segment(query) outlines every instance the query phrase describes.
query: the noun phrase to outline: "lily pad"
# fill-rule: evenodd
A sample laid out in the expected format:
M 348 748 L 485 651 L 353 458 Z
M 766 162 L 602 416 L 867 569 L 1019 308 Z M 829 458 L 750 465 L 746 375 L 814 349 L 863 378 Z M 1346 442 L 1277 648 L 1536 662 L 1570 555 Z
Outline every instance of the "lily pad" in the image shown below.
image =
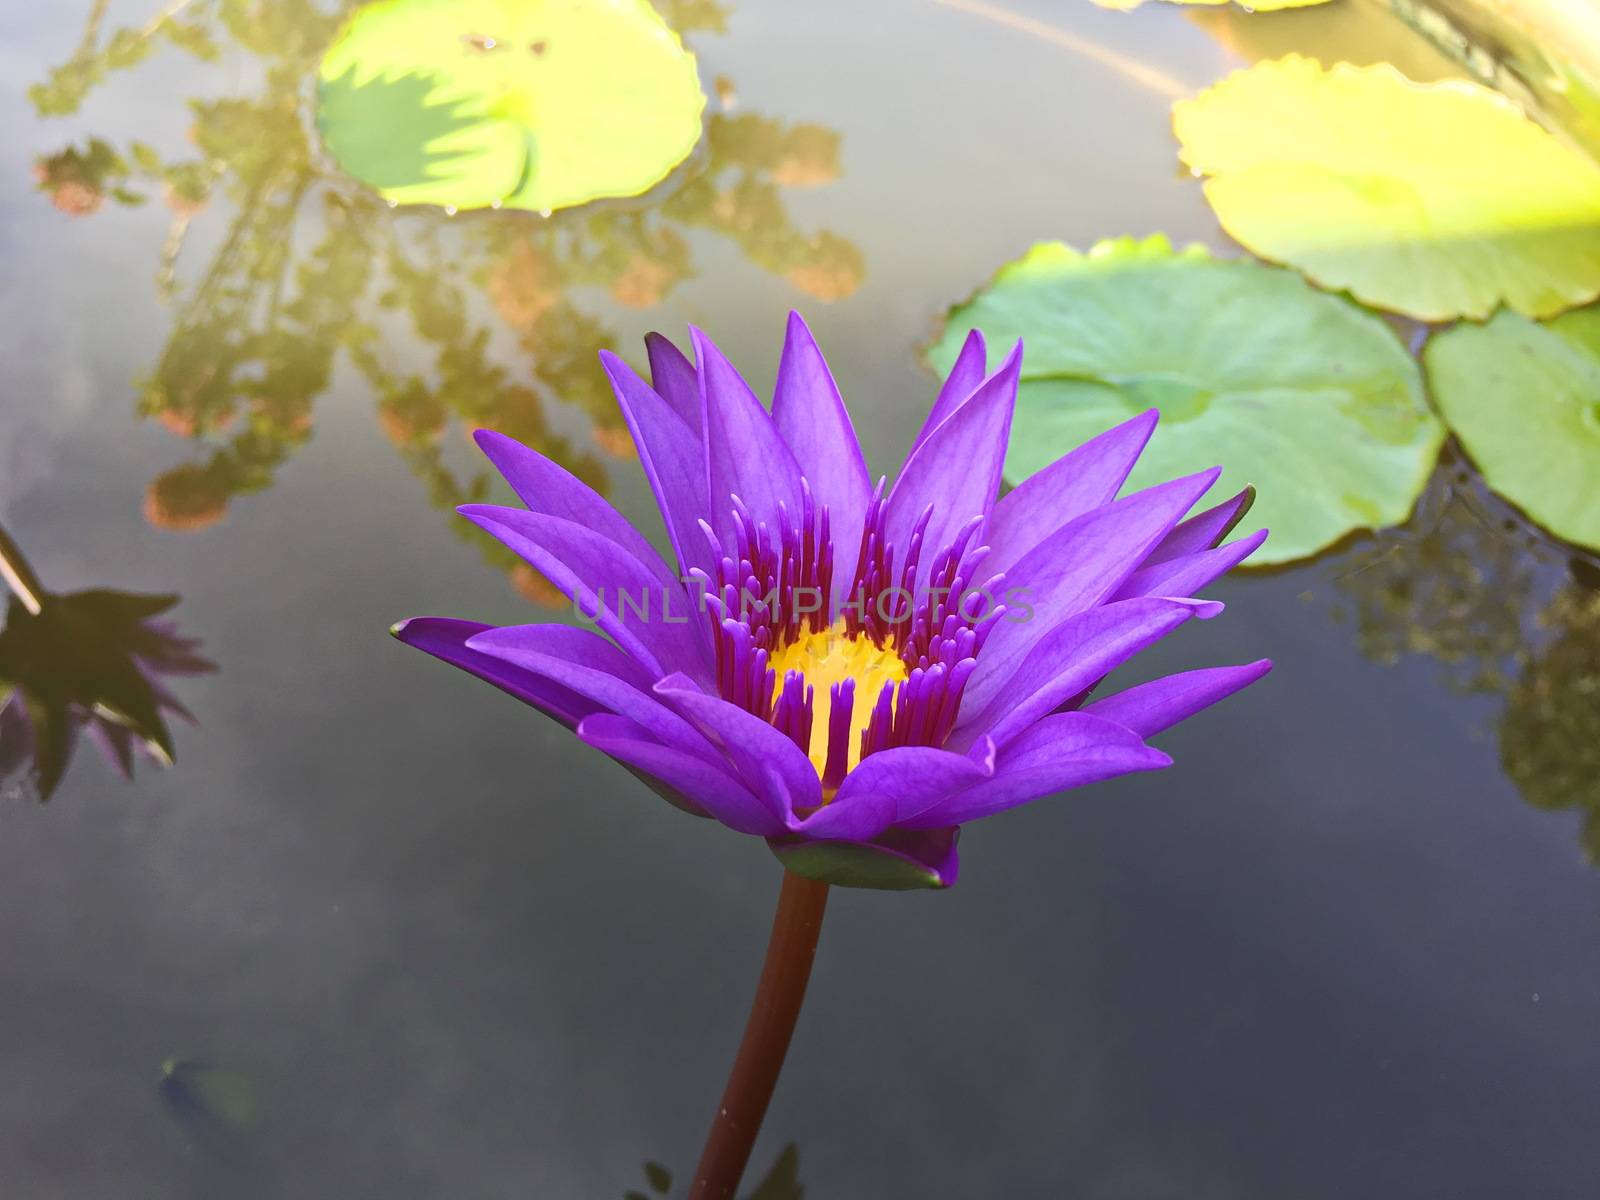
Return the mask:
M 1503 310 L 1485 325 L 1460 325 L 1431 339 L 1423 354 L 1430 386 L 1441 415 L 1493 488 L 1558 537 L 1600 550 L 1600 309 L 1584 309 L 1542 324 Z
M 1600 165 L 1543 130 L 1500 94 L 1461 79 L 1419 85 L 1386 64 L 1364 67 L 1341 63 L 1327 70 L 1311 59 L 1292 55 L 1237 72 L 1195 98 L 1174 105 L 1173 118 L 1183 161 L 1207 177 L 1206 195 L 1227 232 L 1260 257 L 1292 265 L 1323 286 L 1348 291 L 1364 302 L 1429 321 L 1485 316 L 1502 302 L 1529 316 L 1550 316 L 1600 296 Z
M 1387 62 L 1411 80 L 1422 82 L 1468 77 L 1463 67 L 1390 7 L 1370 6 L 1353 20 L 1349 4 L 1331 4 L 1311 7 L 1265 21 L 1236 4 L 1190 7 L 1183 12 L 1188 21 L 1204 31 L 1232 57 L 1248 64 L 1297 52 L 1327 65 L 1342 62 L 1363 65 Z
M 378 0 L 355 11 L 320 65 L 317 121 L 326 147 L 343 169 L 396 203 L 437 205 L 462 209 L 501 205 L 538 211 L 569 207 L 599 198 L 638 195 L 658 183 L 689 155 L 701 137 L 704 100 L 694 57 L 645 0 Z
M 1200 245 L 1177 251 L 1161 235 L 1101 241 L 1085 255 L 1061 243 L 1043 243 L 1004 269 L 975 298 L 953 310 L 928 359 L 938 371 L 948 369 L 970 328 L 981 328 L 992 344 L 1025 343 L 1021 385 L 1005 474 L 1018 483 L 1095 435 L 1150 407 L 1160 408 L 1162 419 L 1127 484 L 1128 491 L 1219 464 L 1225 468 L 1220 490 L 1256 484 L 1259 498 L 1253 514 L 1272 534 L 1250 565 L 1280 563 L 1311 555 L 1355 529 L 1384 527 L 1406 519 L 1435 462 L 1443 431 L 1424 401 L 1419 369 L 1384 320 L 1336 296 L 1316 291 L 1294 272 L 1249 261 L 1215 259 Z
M 1247 0 L 1239 0 L 1242 6 L 1247 7 L 1252 11 L 1275 11 L 1287 9 L 1307 7 L 1326 3 L 1330 0 Z M 1144 4 L 1148 0 L 1092 0 L 1099 7 L 1121 11 L 1130 11 Z M 1169 2 L 1194 6 L 1220 6 L 1234 3 L 1236 0 L 1169 0 Z

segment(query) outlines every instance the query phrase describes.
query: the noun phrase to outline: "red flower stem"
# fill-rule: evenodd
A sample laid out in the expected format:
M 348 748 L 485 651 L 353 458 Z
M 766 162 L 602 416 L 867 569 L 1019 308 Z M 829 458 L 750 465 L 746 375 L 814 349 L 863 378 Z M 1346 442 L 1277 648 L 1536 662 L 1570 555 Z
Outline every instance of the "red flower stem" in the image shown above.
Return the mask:
M 733 1200 L 776 1085 L 803 1002 L 823 919 L 829 885 L 785 871 L 765 960 L 744 1034 L 708 1136 L 690 1193 L 690 1200 Z

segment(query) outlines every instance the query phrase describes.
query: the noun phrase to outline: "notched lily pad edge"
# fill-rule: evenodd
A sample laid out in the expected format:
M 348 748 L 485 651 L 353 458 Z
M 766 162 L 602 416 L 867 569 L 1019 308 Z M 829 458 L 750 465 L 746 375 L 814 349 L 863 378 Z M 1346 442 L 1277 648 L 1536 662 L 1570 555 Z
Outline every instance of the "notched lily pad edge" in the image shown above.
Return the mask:
M 475 214 L 526 214 L 525 219 L 549 219 L 557 209 L 539 209 L 505 204 L 504 200 L 464 208 L 430 201 L 394 202 L 384 195 L 382 189 L 343 169 L 328 143 L 321 117 L 323 89 L 334 81 L 322 76 L 323 66 L 350 35 L 366 5 L 358 5 L 342 21 L 329 39 L 300 114 L 309 131 L 308 143 L 313 149 L 319 174 L 348 182 L 393 210 L 453 217 Z M 679 52 L 687 56 L 694 68 L 698 95 L 694 136 L 671 159 L 656 181 L 640 192 L 622 195 L 599 190 L 559 206 L 561 210 L 581 208 L 596 211 L 600 205 L 613 205 L 624 210 L 634 205 L 648 207 L 677 190 L 691 173 L 697 159 L 707 158 L 707 115 L 709 94 L 700 59 L 681 32 L 669 25 L 656 9 L 656 15 Z M 510 195 L 521 189 L 527 178 L 526 174 Z
M 392 202 L 378 188 L 343 169 L 327 145 L 316 111 L 322 81 L 310 101 L 309 125 L 317 172 L 322 179 L 339 181 L 395 213 L 460 221 L 478 220 L 540 222 L 552 219 L 557 212 L 580 210 L 586 213 L 644 211 L 652 209 L 684 186 L 710 159 L 706 134 L 706 105 L 703 101 L 699 118 L 699 131 L 694 142 L 657 182 L 643 192 L 622 196 L 600 193 L 553 210 L 535 210 L 502 203 L 464 208 L 424 201 Z

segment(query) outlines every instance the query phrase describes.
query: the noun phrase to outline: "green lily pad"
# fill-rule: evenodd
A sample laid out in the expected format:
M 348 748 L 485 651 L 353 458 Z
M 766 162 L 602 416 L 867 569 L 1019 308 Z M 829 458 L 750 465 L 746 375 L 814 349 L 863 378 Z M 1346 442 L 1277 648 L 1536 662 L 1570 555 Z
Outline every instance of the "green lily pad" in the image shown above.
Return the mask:
M 1430 387 L 1441 414 L 1492 487 L 1559 538 L 1600 550 L 1600 309 L 1584 309 L 1541 324 L 1504 310 L 1484 325 L 1461 324 L 1431 339 L 1423 353 Z
M 1418 367 L 1383 320 L 1339 297 L 1316 291 L 1294 272 L 1243 260 L 1216 260 L 1198 245 L 1175 252 L 1165 236 L 1101 241 L 1085 255 L 1061 243 L 1043 243 L 1004 269 L 976 297 L 954 309 L 927 358 L 937 370 L 948 370 L 970 328 L 981 328 L 994 346 L 1025 340 L 1022 380 L 1005 473 L 1013 483 L 1026 478 L 1086 440 L 1148 408 L 1160 408 L 1162 419 L 1126 486 L 1130 490 L 1221 464 L 1225 473 L 1215 492 L 1255 484 L 1260 497 L 1252 515 L 1272 533 L 1249 565 L 1280 563 L 1310 555 L 1355 530 L 1393 525 L 1406 519 L 1435 462 L 1444 431 L 1426 406 Z
M 654 186 L 688 156 L 701 137 L 704 100 L 694 57 L 645 0 L 378 0 L 355 11 L 324 58 L 319 75 L 318 124 L 326 147 L 343 169 L 396 203 L 439 205 L 458 209 L 505 206 L 545 212 L 601 198 L 637 195 Z
M 1364 302 L 1429 321 L 1485 316 L 1502 302 L 1530 316 L 1549 316 L 1600 297 L 1600 166 L 1529 120 L 1504 96 L 1460 79 L 1419 85 L 1386 64 L 1364 67 L 1341 63 L 1327 70 L 1311 59 L 1292 55 L 1237 72 L 1195 98 L 1174 105 L 1173 119 L 1184 163 L 1208 179 L 1205 194 L 1227 232 L 1263 258 L 1292 265 L 1326 288 L 1347 290 Z

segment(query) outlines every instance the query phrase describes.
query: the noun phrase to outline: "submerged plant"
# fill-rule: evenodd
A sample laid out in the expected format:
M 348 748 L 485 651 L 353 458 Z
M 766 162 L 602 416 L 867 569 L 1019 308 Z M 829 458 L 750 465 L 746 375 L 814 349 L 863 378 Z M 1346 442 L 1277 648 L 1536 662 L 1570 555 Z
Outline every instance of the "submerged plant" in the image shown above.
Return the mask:
M 1269 662 L 1190 671 L 1089 700 L 1106 674 L 1175 628 L 1222 608 L 1195 595 L 1261 545 L 1265 531 L 1221 545 L 1249 505 L 1250 490 L 1184 520 L 1219 475 L 1214 468 L 1116 498 L 1157 421 L 1152 410 L 1100 434 L 1000 499 L 997 495 L 1021 368 L 1021 343 L 991 372 L 980 332 L 969 335 L 894 485 L 871 481 L 841 394 L 802 319 L 792 314 L 770 414 L 716 346 L 693 330 L 694 364 L 659 334 L 648 339 L 652 384 L 610 353 L 601 356 L 665 521 L 678 565 L 670 566 L 623 516 L 557 463 L 491 431 L 477 439 L 527 508 L 469 504 L 460 512 L 504 542 L 565 594 L 596 629 L 547 624 L 501 628 L 431 616 L 399 623 L 395 636 L 496 685 L 575 730 L 682 808 L 765 840 L 787 869 L 756 1006 L 701 1164 L 694 1196 L 731 1196 L 777 1076 L 808 976 L 829 884 L 883 888 L 947 887 L 956 881 L 959 826 L 1061 790 L 1171 763 L 1145 740 L 1262 676 Z

